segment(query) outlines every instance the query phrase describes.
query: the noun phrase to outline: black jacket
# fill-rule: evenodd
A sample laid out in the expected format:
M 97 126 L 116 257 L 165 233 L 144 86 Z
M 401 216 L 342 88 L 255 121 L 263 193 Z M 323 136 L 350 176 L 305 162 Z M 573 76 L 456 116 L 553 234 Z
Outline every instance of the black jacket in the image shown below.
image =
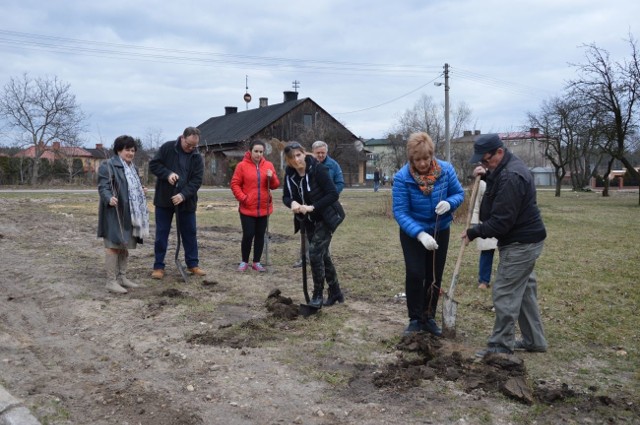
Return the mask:
M 498 239 L 498 246 L 503 246 L 513 243 L 535 243 L 546 239 L 546 232 L 537 203 L 535 183 L 532 174 L 523 162 L 516 156 L 506 149 L 503 159 L 494 171 L 487 173 L 486 178 L 487 187 L 482 199 L 480 210 L 480 219 L 482 223 L 474 226 L 466 232 L 471 241 L 477 237 L 486 238 L 494 237 Z
M 283 203 L 290 208 L 293 201 L 306 205 L 311 205 L 315 208 L 304 221 L 307 225 L 306 230 L 312 232 L 316 222 L 325 221 L 329 228 L 334 230 L 344 217 L 339 217 L 339 212 L 332 206 L 339 200 L 339 195 L 333 181 L 329 175 L 328 169 L 311 156 L 307 154 L 306 159 L 306 168 L 305 175 L 299 183 L 295 183 L 299 177 L 296 170 L 288 165 L 285 171 L 285 181 L 283 187 Z M 299 230 L 300 220 L 294 220 L 294 227 L 296 233 Z
M 174 208 L 171 197 L 179 192 L 184 196 L 185 201 L 179 205 L 181 211 L 195 212 L 197 207 L 197 192 L 202 184 L 203 178 L 204 166 L 202 157 L 197 149 L 189 153 L 185 153 L 180 146 L 180 137 L 175 141 L 170 141 L 163 144 L 149 164 L 150 171 L 157 177 L 156 182 L 154 200 L 154 205 L 159 207 Z M 177 184 L 178 190 L 167 181 L 168 176 L 173 172 L 179 175 L 179 179 Z M 185 168 L 180 163 L 180 155 L 187 155 Z

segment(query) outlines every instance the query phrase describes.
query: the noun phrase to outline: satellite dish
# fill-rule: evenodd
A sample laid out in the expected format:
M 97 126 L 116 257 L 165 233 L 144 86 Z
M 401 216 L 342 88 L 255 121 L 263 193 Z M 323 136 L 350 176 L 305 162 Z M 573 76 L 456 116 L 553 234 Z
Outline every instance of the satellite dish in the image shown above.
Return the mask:
M 267 142 L 265 144 L 265 151 L 266 155 L 270 155 L 273 149 L 271 143 Z
M 358 139 L 354 143 L 354 147 L 357 152 L 361 152 L 363 150 L 364 146 L 362 141 Z

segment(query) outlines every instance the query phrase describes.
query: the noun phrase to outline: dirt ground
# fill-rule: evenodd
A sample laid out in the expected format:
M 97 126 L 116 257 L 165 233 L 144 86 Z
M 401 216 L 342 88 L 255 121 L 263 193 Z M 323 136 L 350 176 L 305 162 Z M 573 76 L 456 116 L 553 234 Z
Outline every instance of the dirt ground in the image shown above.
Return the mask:
M 423 335 L 397 339 L 405 324 L 405 300 L 393 298 L 381 305 L 347 295 L 347 302 L 308 318 L 296 316 L 301 301 L 300 270 L 291 267 L 294 257 L 277 260 L 266 274 L 234 272 L 240 241 L 239 227 L 200 227 L 201 265 L 210 272 L 205 278 L 191 278 L 185 285 L 173 265 L 173 250 L 167 254 L 167 276 L 160 282 L 149 279 L 153 257 L 151 243 L 131 252 L 129 277 L 146 286 L 119 297 L 105 292 L 102 241 L 95 238 L 96 216 L 91 211 L 97 197 L 87 194 L 87 213 L 70 212 L 53 193 L 50 197 L 11 199 L 0 196 L 0 383 L 27 405 L 43 424 L 374 424 L 640 423 L 637 397 L 629 395 L 594 396 L 595 389 L 577 390 L 565 384 L 562 376 L 553 382 L 540 381 L 527 375 L 526 361 L 533 353 L 494 357 L 481 362 L 473 358 L 474 347 L 466 347 L 451 339 L 436 339 Z M 275 233 L 271 239 L 274 259 L 280 247 L 297 245 L 296 236 Z

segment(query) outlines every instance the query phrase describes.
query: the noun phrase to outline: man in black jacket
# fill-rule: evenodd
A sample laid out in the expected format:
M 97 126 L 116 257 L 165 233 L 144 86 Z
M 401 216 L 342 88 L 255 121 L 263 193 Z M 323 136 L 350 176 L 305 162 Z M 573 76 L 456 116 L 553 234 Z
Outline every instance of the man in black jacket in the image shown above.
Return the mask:
M 186 265 L 189 272 L 195 275 L 202 276 L 206 274 L 199 266 L 196 224 L 197 192 L 202 184 L 204 167 L 202 157 L 197 149 L 199 144 L 200 130 L 194 127 L 187 127 L 177 140 L 164 143 L 149 164 L 150 171 L 157 177 L 154 200 L 156 225 L 155 256 L 152 278 L 157 279 L 163 279 L 165 265 L 164 260 L 167 249 L 168 238 L 174 213 L 178 211 L 177 225 L 181 236 Z
M 498 239 L 499 263 L 492 293 L 496 316 L 493 331 L 488 341 L 488 348 L 475 354 L 481 358 L 490 353 L 513 353 L 513 349 L 537 352 L 546 352 L 547 345 L 537 303 L 537 283 L 534 269 L 536 261 L 542 251 L 546 232 L 536 200 L 536 190 L 532 174 L 521 160 L 506 149 L 498 134 L 479 135 L 474 142 L 474 154 L 470 162 L 483 164 L 474 169 L 474 175 L 485 174 L 487 184 L 480 208 L 480 223 L 463 232 L 464 244 L 478 237 L 485 238 L 494 237 Z M 517 320 L 523 339 L 515 341 L 515 324 Z

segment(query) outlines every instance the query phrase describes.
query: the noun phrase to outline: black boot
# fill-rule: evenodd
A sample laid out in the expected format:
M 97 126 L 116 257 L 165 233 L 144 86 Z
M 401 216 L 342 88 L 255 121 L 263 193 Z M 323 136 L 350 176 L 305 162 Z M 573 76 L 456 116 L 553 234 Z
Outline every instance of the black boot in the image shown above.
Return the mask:
M 330 285 L 328 289 L 328 298 L 323 302 L 324 306 L 333 306 L 336 302 L 340 303 L 344 303 L 344 296 L 340 288 L 338 283 Z
M 322 290 L 314 290 L 312 298 L 309 304 L 310 305 L 317 308 L 321 308 L 323 304 L 323 299 Z

